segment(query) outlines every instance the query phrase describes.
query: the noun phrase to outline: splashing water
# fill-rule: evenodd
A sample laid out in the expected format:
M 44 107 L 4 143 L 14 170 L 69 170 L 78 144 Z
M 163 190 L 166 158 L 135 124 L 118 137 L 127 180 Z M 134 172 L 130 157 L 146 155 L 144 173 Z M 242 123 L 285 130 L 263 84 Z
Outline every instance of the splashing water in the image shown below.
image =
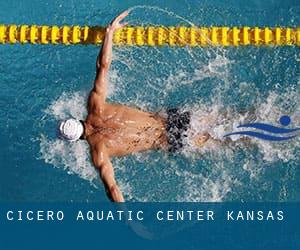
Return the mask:
M 182 154 L 170 155 L 164 152 L 150 152 L 140 153 L 121 158 L 113 158 L 113 163 L 117 180 L 127 200 L 136 201 L 213 201 L 236 200 L 266 200 L 280 198 L 268 197 L 265 193 L 269 190 L 273 180 L 267 177 L 267 167 L 274 166 L 279 167 L 282 162 L 288 163 L 293 170 L 300 160 L 299 150 L 300 144 L 300 136 L 288 143 L 276 144 L 251 138 L 248 142 L 242 142 L 240 137 L 234 137 L 232 142 L 226 143 L 223 137 L 225 133 L 231 131 L 241 123 L 258 121 L 277 124 L 281 114 L 289 114 L 294 122 L 293 127 L 300 127 L 300 93 L 296 86 L 300 83 L 288 79 L 278 87 L 266 87 L 271 80 L 275 84 L 272 71 L 284 64 L 284 57 L 288 57 L 292 52 L 281 50 L 282 56 L 272 65 L 273 69 L 268 70 L 273 59 L 265 55 L 264 60 L 269 60 L 267 65 L 258 59 L 265 51 L 255 52 L 260 65 L 252 57 L 253 52 L 250 48 L 247 62 L 242 62 L 247 56 L 245 50 L 204 49 L 176 48 L 114 48 L 114 59 L 109 81 L 109 101 L 122 103 L 151 111 L 164 110 L 168 107 L 179 107 L 192 113 L 191 127 Z M 61 168 L 94 184 L 97 174 L 90 162 L 88 145 L 84 142 L 78 142 L 71 145 L 44 134 L 40 138 L 40 157 L 52 165 Z M 45 126 L 51 126 L 59 120 L 72 116 L 83 120 L 86 115 L 86 98 L 89 90 L 87 88 L 84 93 L 74 92 L 64 93 L 45 110 L 46 120 Z M 213 138 L 203 148 L 196 148 L 191 140 L 197 135 L 206 132 Z M 189 21 L 160 8 L 157 12 L 162 12 L 177 20 L 182 20 L 192 25 Z M 260 73 L 264 76 L 266 85 L 261 85 L 254 80 Z M 133 13 L 139 9 L 146 12 L 148 7 L 139 6 L 132 8 Z
M 82 178 L 91 182 L 97 177 L 97 173 L 91 164 L 89 154 L 89 149 L 87 144 L 81 141 L 71 144 L 59 139 L 50 140 L 46 135 L 42 134 L 40 140 L 40 150 L 41 156 L 45 161 L 45 162 L 57 167 L 62 167 L 67 170 L 69 174 L 77 174 Z M 60 120 L 65 119 L 69 117 L 75 117 L 79 119 L 84 119 L 86 114 L 85 103 L 86 95 L 81 95 L 78 92 L 70 95 L 63 93 L 62 95 L 58 100 L 54 101 L 50 107 L 45 111 L 47 115 L 52 116 L 56 120 Z

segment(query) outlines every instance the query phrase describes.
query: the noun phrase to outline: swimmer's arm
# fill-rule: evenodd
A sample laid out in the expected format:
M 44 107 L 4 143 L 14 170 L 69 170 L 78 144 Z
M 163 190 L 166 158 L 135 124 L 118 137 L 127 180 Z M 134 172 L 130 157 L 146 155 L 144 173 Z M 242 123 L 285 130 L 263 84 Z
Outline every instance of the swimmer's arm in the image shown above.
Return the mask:
M 92 156 L 95 167 L 99 170 L 100 177 L 105 187 L 107 195 L 111 201 L 116 202 L 124 202 L 124 199 L 122 194 L 116 182 L 114 175 L 114 170 L 105 146 L 102 143 L 102 145 L 95 149 L 93 152 Z
M 128 15 L 129 11 L 125 11 L 113 20 L 109 26 L 107 27 L 104 41 L 96 62 L 96 76 L 94 86 L 94 91 L 105 99 L 107 94 L 107 77 L 112 60 L 112 50 L 113 38 L 114 32 L 118 29 L 125 27 L 128 23 L 119 23 Z

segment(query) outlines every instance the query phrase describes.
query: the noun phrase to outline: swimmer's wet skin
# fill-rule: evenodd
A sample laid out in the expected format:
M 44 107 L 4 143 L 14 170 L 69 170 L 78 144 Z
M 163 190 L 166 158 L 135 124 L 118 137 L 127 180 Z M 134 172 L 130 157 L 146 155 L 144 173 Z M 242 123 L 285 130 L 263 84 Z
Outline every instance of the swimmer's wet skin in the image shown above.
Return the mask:
M 124 198 L 116 182 L 114 175 L 114 170 L 110 158 L 124 156 L 133 153 L 147 150 L 156 149 L 168 150 L 174 153 L 183 147 L 183 139 L 190 125 L 190 112 L 185 112 L 181 113 L 178 109 L 170 109 L 168 112 L 168 117 L 162 117 L 155 114 L 136 109 L 123 105 L 108 103 L 106 102 L 107 92 L 107 78 L 112 59 L 112 52 L 113 36 L 115 31 L 126 26 L 128 23 L 120 23 L 128 14 L 127 10 L 113 20 L 106 30 L 104 42 L 96 62 L 96 77 L 94 82 L 94 86 L 89 95 L 88 102 L 88 114 L 85 121 L 80 121 L 72 118 L 61 122 L 59 126 L 59 137 L 68 141 L 73 142 L 82 139 L 87 140 L 90 146 L 93 164 L 99 171 L 100 176 L 106 189 L 108 196 L 112 201 L 119 202 L 123 202 Z M 206 141 L 210 139 L 208 133 L 195 136 L 194 140 L 195 146 L 202 146 Z

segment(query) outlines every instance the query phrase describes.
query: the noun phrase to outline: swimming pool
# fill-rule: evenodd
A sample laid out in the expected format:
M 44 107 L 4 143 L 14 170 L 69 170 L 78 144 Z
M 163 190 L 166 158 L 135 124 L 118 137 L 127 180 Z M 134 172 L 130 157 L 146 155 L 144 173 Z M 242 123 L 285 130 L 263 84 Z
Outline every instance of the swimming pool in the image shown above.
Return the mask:
M 55 128 L 58 120 L 70 115 L 81 118 L 86 114 L 85 101 L 94 79 L 96 58 L 99 48 L 92 46 L 62 46 L 0 45 L 1 125 L 1 150 L 0 201 L 102 201 L 106 199 L 103 188 L 90 162 L 87 146 L 83 141 L 70 146 L 56 139 Z M 212 121 L 208 125 L 218 137 L 238 124 L 252 119 L 277 124 L 281 115 L 290 115 L 296 128 L 300 126 L 299 47 L 257 48 L 252 47 L 236 48 L 181 48 L 115 47 L 114 59 L 110 76 L 110 91 L 109 100 L 138 107 L 152 111 L 161 111 L 171 106 L 187 108 L 200 117 L 210 114 Z M 249 147 L 243 144 L 206 147 L 196 152 L 191 148 L 178 155 L 169 155 L 159 152 L 143 153 L 113 160 L 117 180 L 127 200 L 136 201 L 300 201 L 300 136 L 291 141 L 275 144 L 254 139 Z M 123 9 L 133 8 L 128 22 L 133 25 L 177 25 L 188 25 L 192 23 L 199 25 L 256 26 L 299 26 L 299 1 L 287 1 L 283 4 L 278 1 L 211 1 L 116 1 L 42 1 L 33 0 L 20 1 L 13 0 L 0 3 L 0 23 L 56 24 L 105 25 Z M 204 129 L 202 125 L 195 123 L 194 127 L 198 130 Z

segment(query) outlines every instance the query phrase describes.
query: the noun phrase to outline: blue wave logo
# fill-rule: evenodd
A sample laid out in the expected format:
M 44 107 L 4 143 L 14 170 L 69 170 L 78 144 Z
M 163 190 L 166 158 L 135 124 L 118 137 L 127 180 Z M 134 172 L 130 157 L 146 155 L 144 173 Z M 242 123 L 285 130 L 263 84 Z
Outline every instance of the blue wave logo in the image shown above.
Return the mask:
M 283 128 L 289 126 L 291 123 L 291 118 L 288 116 L 282 116 L 279 121 L 280 123 L 283 127 L 277 127 L 269 124 L 263 123 L 250 123 L 241 125 L 236 128 L 251 128 L 257 130 L 261 130 L 261 132 L 258 131 L 241 131 L 229 133 L 224 135 L 224 137 L 228 137 L 234 135 L 244 135 L 257 138 L 260 139 L 270 141 L 284 141 L 292 139 L 298 136 L 296 132 L 300 131 L 300 128 Z M 262 133 L 262 132 L 267 132 L 268 133 Z

